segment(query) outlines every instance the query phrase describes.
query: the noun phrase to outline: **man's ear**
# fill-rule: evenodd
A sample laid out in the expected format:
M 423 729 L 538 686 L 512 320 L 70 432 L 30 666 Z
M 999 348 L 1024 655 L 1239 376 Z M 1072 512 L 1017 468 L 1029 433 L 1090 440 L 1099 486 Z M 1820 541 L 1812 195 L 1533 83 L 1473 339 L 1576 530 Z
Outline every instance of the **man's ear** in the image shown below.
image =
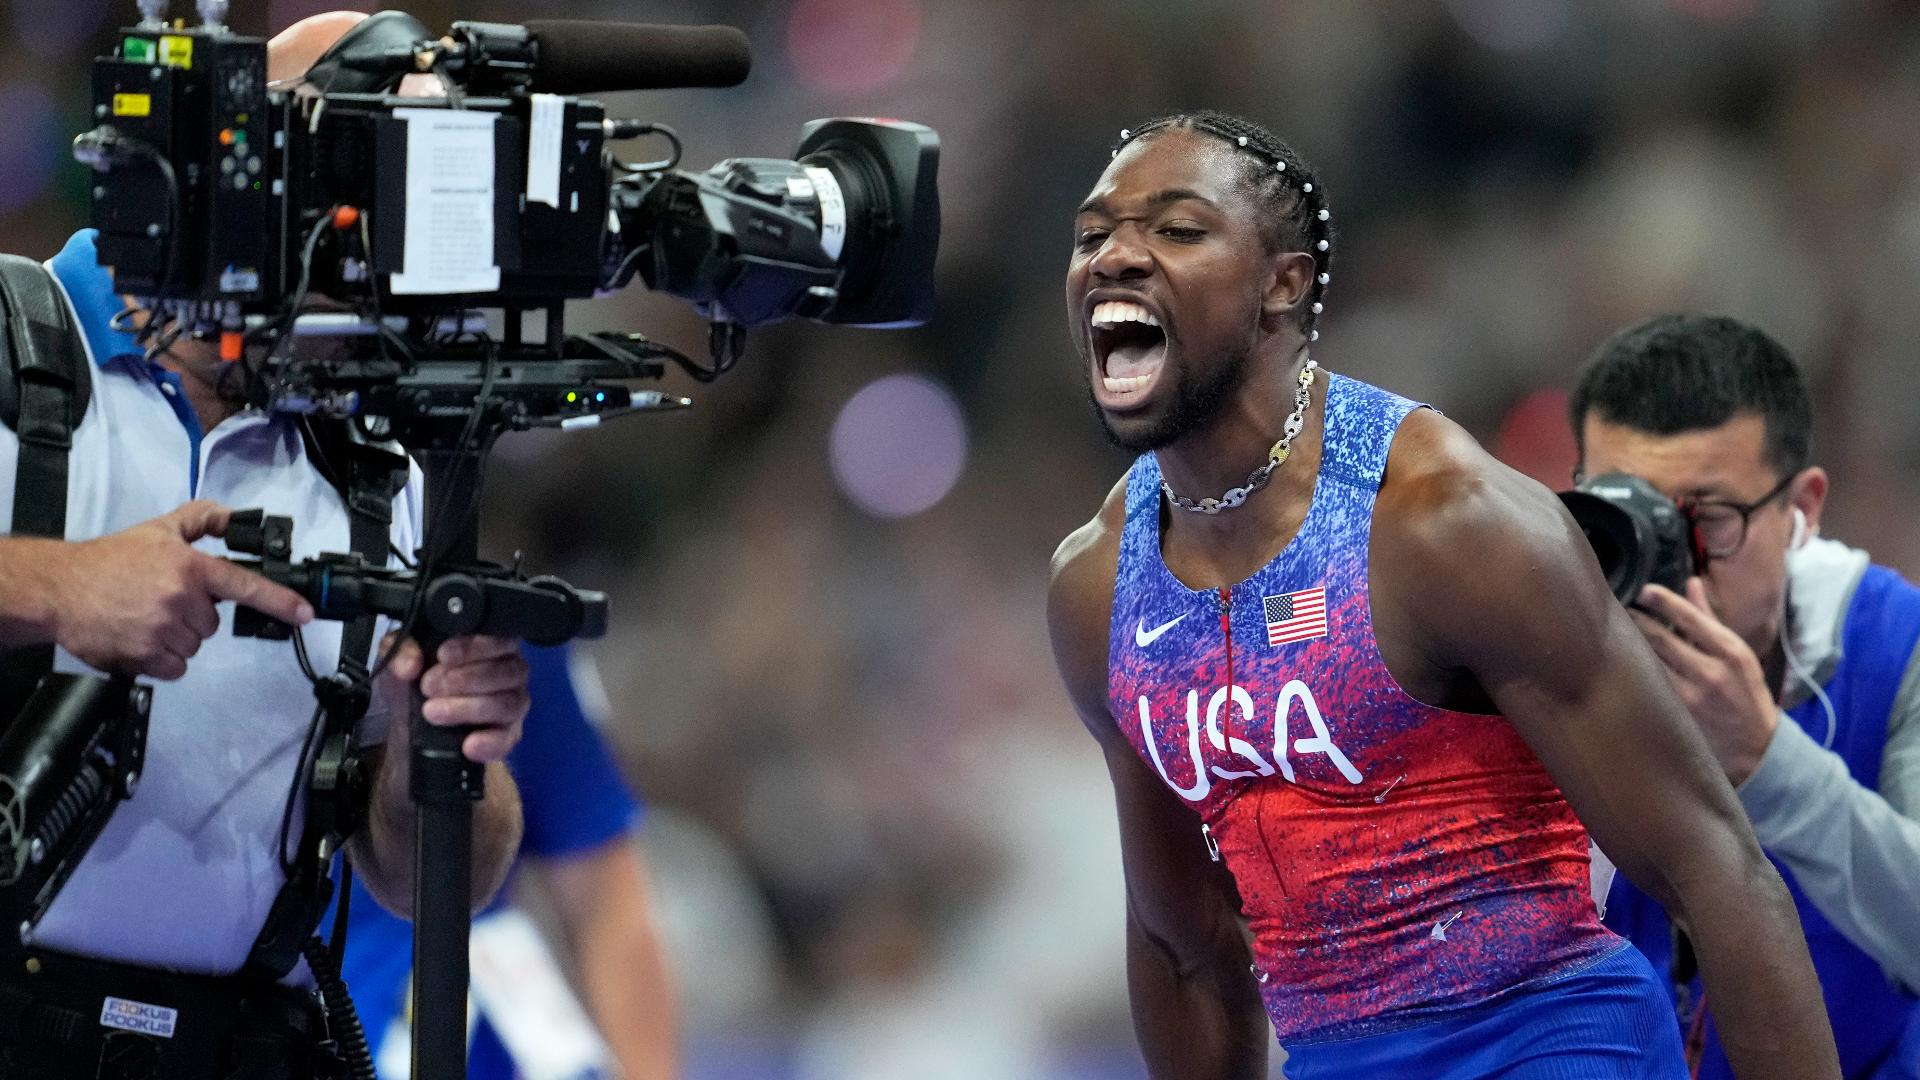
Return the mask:
M 1315 266 L 1312 256 L 1303 252 L 1290 252 L 1274 255 L 1270 262 L 1270 275 L 1262 294 L 1261 307 L 1263 325 L 1272 326 L 1293 316 L 1309 294 Z
M 1789 504 L 1802 513 L 1805 523 L 1802 527 L 1806 539 L 1817 536 L 1829 483 L 1828 475 L 1822 467 L 1813 466 L 1806 469 L 1789 488 Z

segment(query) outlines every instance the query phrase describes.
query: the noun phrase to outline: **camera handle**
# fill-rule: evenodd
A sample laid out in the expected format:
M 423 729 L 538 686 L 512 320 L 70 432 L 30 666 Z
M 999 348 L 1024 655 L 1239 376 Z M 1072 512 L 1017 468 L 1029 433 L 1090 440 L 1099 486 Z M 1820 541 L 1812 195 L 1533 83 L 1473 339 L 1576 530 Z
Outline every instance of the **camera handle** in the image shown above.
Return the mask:
M 515 569 L 479 564 L 473 514 L 472 461 L 460 465 L 457 451 L 424 451 L 430 497 L 426 520 L 460 522 L 429 580 L 422 587 L 418 571 L 371 566 L 362 556 L 330 554 L 296 563 L 290 562 L 292 521 L 253 510 L 234 513 L 226 540 L 230 549 L 263 556 L 258 562 L 236 560 L 306 597 L 320 618 L 346 619 L 370 612 L 405 619 L 417 590 L 423 596 L 413 635 L 429 659 L 448 638 L 480 633 L 550 644 L 603 633 L 608 608 L 604 594 L 574 588 L 555 578 L 525 578 Z M 465 1080 L 468 943 L 471 916 L 472 804 L 484 796 L 484 767 L 464 757 L 460 748 L 469 729 L 427 725 L 421 717 L 422 698 L 416 684 L 409 712 L 409 790 L 415 805 L 413 1076 L 422 1080 Z M 269 636 L 291 634 L 285 625 L 242 607 L 235 632 Z

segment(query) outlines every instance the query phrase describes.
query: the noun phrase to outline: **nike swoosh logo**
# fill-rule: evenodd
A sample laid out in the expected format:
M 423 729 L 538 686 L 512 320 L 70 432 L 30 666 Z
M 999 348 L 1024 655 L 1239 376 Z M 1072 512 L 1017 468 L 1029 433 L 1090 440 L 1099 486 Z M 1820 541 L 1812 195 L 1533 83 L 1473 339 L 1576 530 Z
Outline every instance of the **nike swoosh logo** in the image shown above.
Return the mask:
M 1186 617 L 1184 614 L 1149 631 L 1145 628 L 1144 619 L 1137 624 L 1135 638 L 1137 647 L 1146 648 Z

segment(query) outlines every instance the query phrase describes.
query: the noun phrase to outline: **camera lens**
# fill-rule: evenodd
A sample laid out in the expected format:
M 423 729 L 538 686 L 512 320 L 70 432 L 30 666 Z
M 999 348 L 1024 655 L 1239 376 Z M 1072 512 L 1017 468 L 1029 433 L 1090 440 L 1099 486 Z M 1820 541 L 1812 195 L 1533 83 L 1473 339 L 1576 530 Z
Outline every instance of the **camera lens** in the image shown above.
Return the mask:
M 1595 477 L 1558 496 L 1582 530 L 1594 552 L 1611 592 L 1624 604 L 1632 605 L 1645 585 L 1654 582 L 1679 591 L 1693 570 L 1689 523 L 1678 507 L 1642 478 L 1619 472 Z

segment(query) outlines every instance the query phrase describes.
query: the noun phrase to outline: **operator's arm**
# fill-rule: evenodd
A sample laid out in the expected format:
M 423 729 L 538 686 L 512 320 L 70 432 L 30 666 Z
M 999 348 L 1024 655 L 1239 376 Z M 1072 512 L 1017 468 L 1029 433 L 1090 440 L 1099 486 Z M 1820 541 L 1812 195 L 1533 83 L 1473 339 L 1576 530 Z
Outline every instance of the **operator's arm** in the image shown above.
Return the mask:
M 382 678 L 391 680 L 384 689 L 389 700 L 407 701 L 406 687 L 418 678 L 427 700 L 422 716 L 433 725 L 475 726 L 461 746 L 467 758 L 485 763 L 485 799 L 473 805 L 471 906 L 477 911 L 501 888 L 518 848 L 522 823 L 518 789 L 503 762 L 517 739 L 528 709 L 527 668 L 515 642 L 483 636 L 454 638 L 441 646 L 436 664 L 423 675 L 420 648 L 410 639 L 402 643 Z M 369 763 L 374 779 L 367 826 L 348 843 L 348 854 L 371 894 L 396 915 L 412 916 L 415 816 L 408 785 L 408 745 L 405 722 L 395 722 L 389 744 L 368 749 Z
M 1398 610 L 1379 622 L 1396 628 L 1400 655 L 1417 654 L 1430 670 L 1470 674 L 1531 746 L 1597 842 L 1635 884 L 1657 899 L 1692 937 L 1727 1056 L 1742 1080 L 1838 1077 L 1837 1057 L 1816 978 L 1789 895 L 1757 844 L 1731 788 L 1640 634 L 1606 588 L 1584 537 L 1549 491 L 1496 463 L 1451 422 L 1425 411 L 1410 416 L 1395 442 L 1375 519 L 1372 561 L 1378 597 L 1391 597 Z
M 54 600 L 54 573 L 67 546 L 64 542 L 49 539 L 0 536 L 0 649 L 43 644 L 55 640 L 55 621 L 58 608 Z
M 224 535 L 230 511 L 212 502 L 197 499 L 163 516 L 84 543 L 0 535 L 0 649 L 54 642 L 97 670 L 164 679 L 179 679 L 204 640 L 219 630 L 218 601 L 231 599 L 297 626 L 313 619 L 313 608 L 299 595 L 259 575 L 190 547 L 200 537 Z
M 618 1062 L 625 1080 L 671 1080 L 678 1076 L 678 1013 L 665 953 L 654 926 L 644 863 L 630 836 L 624 834 L 587 851 L 537 862 L 555 901 L 592 1017 Z
M 1126 886 L 1128 987 L 1136 1033 L 1151 1080 L 1236 1080 L 1265 1077 L 1269 1029 L 1250 969 L 1250 956 L 1237 919 L 1237 900 L 1227 870 L 1209 859 L 1196 816 L 1146 767 L 1123 736 L 1107 705 L 1108 630 L 1117 553 L 1116 528 L 1098 519 L 1069 537 L 1055 555 L 1049 598 L 1049 622 L 1057 665 L 1083 723 L 1101 744 L 1116 796 Z M 1115 517 L 1112 499 L 1102 518 Z

